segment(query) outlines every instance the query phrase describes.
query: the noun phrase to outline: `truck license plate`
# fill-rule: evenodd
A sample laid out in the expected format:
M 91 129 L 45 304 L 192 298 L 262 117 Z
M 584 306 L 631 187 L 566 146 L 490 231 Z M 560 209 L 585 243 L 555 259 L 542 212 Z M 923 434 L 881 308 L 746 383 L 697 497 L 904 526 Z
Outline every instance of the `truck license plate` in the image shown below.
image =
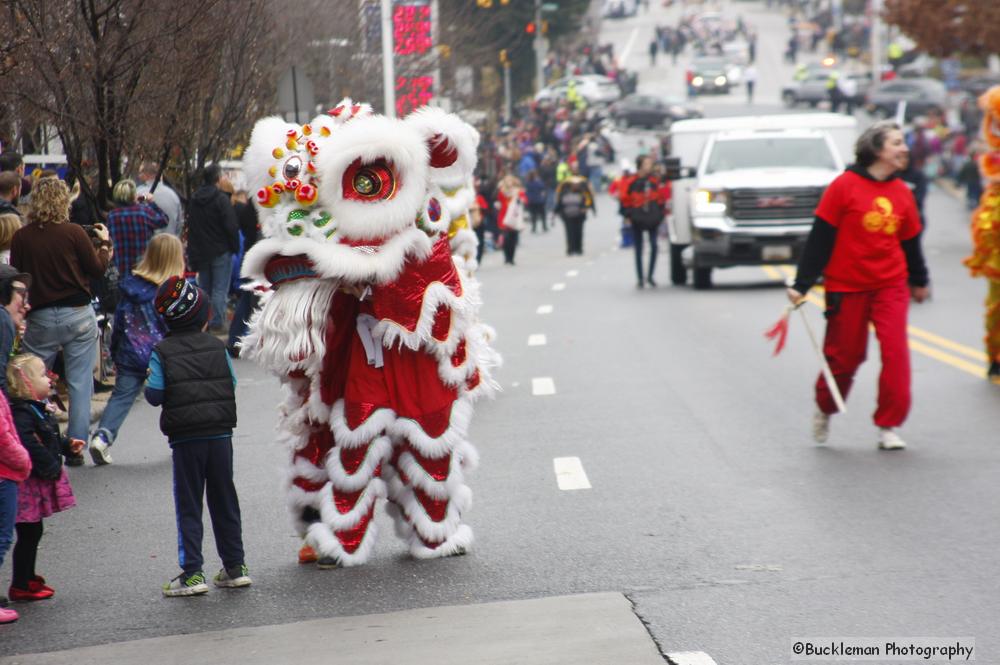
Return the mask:
M 775 261 L 790 260 L 792 256 L 792 247 L 787 245 L 767 245 L 762 248 L 762 259 L 766 261 Z

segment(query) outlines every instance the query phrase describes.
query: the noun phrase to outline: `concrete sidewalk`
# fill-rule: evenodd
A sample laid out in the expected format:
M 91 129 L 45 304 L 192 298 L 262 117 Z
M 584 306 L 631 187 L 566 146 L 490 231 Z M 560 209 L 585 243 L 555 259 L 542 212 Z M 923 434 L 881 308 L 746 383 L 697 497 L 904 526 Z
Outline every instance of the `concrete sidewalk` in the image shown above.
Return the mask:
M 541 599 L 419 609 L 385 614 L 367 615 L 164 637 L 45 653 L 0 658 L 0 665 L 209 665 L 236 663 L 243 665 L 303 664 L 324 662 L 357 665 L 487 665 L 491 664 L 528 665 L 663 665 L 665 660 L 633 611 L 630 602 L 619 593 L 597 593 Z

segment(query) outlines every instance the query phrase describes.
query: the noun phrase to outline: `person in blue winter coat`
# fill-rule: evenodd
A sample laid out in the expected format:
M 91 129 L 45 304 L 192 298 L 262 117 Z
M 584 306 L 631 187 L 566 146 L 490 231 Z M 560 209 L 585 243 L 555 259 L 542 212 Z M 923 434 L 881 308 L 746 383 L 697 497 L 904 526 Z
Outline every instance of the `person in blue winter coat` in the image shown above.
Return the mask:
M 136 398 L 142 390 L 153 348 L 166 334 L 166 324 L 155 309 L 154 300 L 158 286 L 172 275 L 184 273 L 183 249 L 178 237 L 168 234 L 159 234 L 151 240 L 141 261 L 120 284 L 121 299 L 115 313 L 111 346 L 111 351 L 116 370 L 115 386 L 90 443 L 91 457 L 96 465 L 112 464 L 110 449 Z
M 527 210 L 530 216 L 531 228 L 532 233 L 537 233 L 537 227 L 540 223 L 543 231 L 548 231 L 548 227 L 546 219 L 546 211 L 547 189 L 545 184 L 535 169 L 528 173 L 528 178 L 525 184 L 525 191 L 527 199 Z

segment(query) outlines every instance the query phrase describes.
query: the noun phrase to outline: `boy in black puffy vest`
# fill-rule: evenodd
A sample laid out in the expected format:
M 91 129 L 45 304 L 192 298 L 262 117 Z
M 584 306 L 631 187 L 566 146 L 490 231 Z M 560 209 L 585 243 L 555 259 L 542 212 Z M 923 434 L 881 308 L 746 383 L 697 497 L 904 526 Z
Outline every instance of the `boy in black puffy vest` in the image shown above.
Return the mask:
M 169 597 L 199 595 L 209 591 L 203 570 L 202 545 L 203 530 L 202 521 L 203 496 L 207 496 L 213 531 L 223 567 L 213 580 L 216 587 L 236 588 L 251 585 L 244 559 L 240 509 L 233 477 L 232 431 L 236 425 L 235 378 L 224 343 L 205 331 L 211 310 L 205 291 L 175 275 L 159 286 L 154 303 L 170 331 L 152 352 L 145 389 L 146 400 L 154 406 L 163 405 L 159 426 L 167 437 L 172 450 L 175 504 L 178 528 L 179 562 L 183 572 L 163 586 L 163 594 Z

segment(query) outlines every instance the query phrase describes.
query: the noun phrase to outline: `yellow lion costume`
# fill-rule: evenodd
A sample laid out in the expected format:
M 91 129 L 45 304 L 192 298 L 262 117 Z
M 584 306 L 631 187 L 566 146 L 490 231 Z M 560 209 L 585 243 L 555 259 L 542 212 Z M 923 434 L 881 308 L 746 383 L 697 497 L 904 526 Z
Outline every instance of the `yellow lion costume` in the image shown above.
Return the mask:
M 989 280 L 985 319 L 986 334 L 984 339 L 990 362 L 987 377 L 995 383 L 1000 383 L 1000 86 L 994 86 L 979 98 L 979 104 L 984 112 L 982 135 L 987 147 L 979 159 L 980 172 L 986 182 L 979 206 L 973 213 L 971 227 L 974 253 L 963 261 L 973 276 L 983 276 Z

